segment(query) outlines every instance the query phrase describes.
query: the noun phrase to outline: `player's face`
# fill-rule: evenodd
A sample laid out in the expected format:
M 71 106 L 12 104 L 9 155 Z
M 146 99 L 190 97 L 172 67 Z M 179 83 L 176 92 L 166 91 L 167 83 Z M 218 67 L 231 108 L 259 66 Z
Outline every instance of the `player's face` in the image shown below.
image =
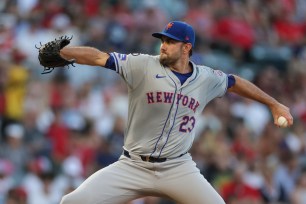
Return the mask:
M 172 39 L 164 36 L 164 37 L 161 38 L 162 44 L 161 42 L 160 53 L 160 63 L 164 66 L 168 66 L 169 68 L 172 64 L 173 65 L 181 58 L 182 54 L 183 43 Z

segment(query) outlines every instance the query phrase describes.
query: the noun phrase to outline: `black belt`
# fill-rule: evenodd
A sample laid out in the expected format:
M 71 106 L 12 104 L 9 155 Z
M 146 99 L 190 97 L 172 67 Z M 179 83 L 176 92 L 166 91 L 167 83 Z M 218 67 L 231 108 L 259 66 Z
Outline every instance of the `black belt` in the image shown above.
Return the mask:
M 144 161 L 150 162 L 153 163 L 161 163 L 166 161 L 168 159 L 166 158 L 158 158 L 150 156 L 144 156 L 140 155 L 140 158 Z M 123 150 L 123 153 L 126 157 L 131 158 L 131 157 L 128 151 L 127 150 Z M 186 154 L 187 152 L 182 154 L 179 156 L 174 158 L 178 158 Z

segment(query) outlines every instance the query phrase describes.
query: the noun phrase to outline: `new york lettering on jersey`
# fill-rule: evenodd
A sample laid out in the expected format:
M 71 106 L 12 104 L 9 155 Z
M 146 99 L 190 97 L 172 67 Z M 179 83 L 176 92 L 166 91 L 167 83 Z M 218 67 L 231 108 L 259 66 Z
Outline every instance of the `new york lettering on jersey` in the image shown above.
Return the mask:
M 196 110 L 199 106 L 200 105 L 199 101 L 198 101 L 193 98 L 186 95 L 180 94 L 179 93 L 175 95 L 175 98 L 173 92 L 167 92 L 157 91 L 155 92 L 150 92 L 146 93 L 147 99 L 147 103 L 150 104 L 159 103 L 163 103 L 172 104 L 174 99 L 176 101 L 174 101 L 177 105 L 181 105 L 190 109 L 194 112 L 196 112 Z

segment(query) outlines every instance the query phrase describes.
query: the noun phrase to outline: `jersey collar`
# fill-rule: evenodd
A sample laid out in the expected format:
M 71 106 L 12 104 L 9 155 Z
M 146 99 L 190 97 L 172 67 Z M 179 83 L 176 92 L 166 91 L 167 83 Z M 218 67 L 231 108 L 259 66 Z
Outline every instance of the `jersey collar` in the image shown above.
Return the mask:
M 187 79 L 183 85 L 180 84 L 180 81 L 171 70 L 168 66 L 166 69 L 166 71 L 169 76 L 173 79 L 177 86 L 183 87 L 187 85 L 191 82 L 197 77 L 198 73 L 198 69 L 196 65 L 191 61 L 188 62 L 191 64 L 192 68 L 192 75 Z

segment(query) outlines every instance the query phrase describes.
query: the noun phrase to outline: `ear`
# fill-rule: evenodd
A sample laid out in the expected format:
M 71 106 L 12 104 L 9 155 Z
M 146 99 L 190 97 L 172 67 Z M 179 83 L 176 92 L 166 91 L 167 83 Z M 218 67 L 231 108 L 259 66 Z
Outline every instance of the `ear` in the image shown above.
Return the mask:
M 185 53 L 189 53 L 192 48 L 192 45 L 189 43 L 185 43 L 183 47 L 184 54 Z

